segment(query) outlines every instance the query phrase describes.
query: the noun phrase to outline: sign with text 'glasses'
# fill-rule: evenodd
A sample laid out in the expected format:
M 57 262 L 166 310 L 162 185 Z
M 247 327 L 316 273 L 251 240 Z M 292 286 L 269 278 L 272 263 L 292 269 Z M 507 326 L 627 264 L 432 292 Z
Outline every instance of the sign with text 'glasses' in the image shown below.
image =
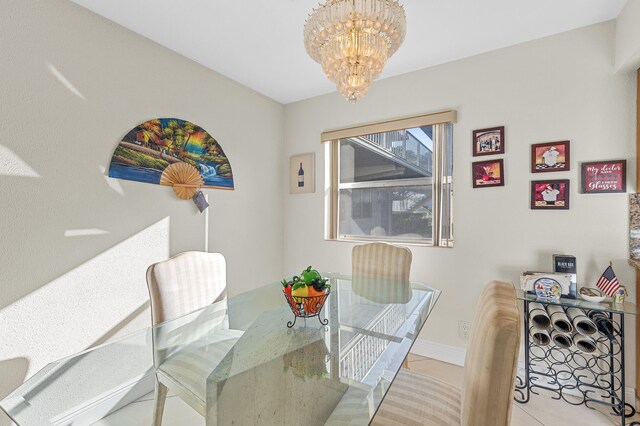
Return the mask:
M 582 163 L 581 167 L 582 183 L 582 193 L 609 193 L 626 192 L 626 160 L 616 160 L 614 161 L 605 161 Z

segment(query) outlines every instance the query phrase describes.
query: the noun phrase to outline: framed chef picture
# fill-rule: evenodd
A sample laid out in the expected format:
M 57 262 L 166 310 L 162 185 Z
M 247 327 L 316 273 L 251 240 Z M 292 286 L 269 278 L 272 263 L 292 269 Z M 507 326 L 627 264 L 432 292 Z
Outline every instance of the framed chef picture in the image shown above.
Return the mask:
M 531 209 L 537 209 L 556 210 L 569 209 L 570 182 L 568 178 L 561 180 L 540 180 L 531 182 Z
M 531 172 L 534 173 L 549 172 L 566 171 L 570 170 L 570 141 L 560 141 L 558 142 L 554 142 L 535 144 L 531 145 Z
M 586 162 L 581 164 L 581 192 L 586 194 L 603 193 L 615 193 L 626 192 L 626 160 L 613 160 L 610 161 Z

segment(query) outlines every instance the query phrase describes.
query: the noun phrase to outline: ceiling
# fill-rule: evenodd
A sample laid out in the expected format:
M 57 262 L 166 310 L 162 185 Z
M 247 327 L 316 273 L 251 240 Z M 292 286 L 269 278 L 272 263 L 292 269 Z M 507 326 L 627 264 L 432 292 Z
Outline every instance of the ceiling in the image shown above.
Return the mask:
M 319 2 L 313 0 L 71 0 L 186 57 L 191 59 L 283 104 L 335 91 L 334 87 L 323 74 L 321 67 L 306 55 L 302 38 L 303 25 L 309 13 Z M 405 41 L 396 54 L 390 58 L 381 78 L 393 76 L 604 21 L 616 18 L 627 0 L 400 0 L 406 9 L 408 31 Z

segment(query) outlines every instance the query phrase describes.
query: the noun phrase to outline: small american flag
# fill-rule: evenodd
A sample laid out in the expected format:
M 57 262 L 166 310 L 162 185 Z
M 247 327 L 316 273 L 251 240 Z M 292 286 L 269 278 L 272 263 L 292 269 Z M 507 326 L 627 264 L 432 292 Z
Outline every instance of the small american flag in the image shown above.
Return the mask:
M 612 298 L 613 296 L 620 286 L 619 282 L 612 268 L 612 266 L 608 266 L 599 279 L 596 285 L 599 289 Z

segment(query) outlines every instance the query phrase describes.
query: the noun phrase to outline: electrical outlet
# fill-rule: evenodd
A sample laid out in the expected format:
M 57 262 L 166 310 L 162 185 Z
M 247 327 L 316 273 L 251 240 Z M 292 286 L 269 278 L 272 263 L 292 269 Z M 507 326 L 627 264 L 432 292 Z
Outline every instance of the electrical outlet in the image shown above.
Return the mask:
M 469 337 L 470 332 L 471 328 L 471 323 L 467 321 L 458 321 L 459 337 L 464 339 L 468 339 Z

